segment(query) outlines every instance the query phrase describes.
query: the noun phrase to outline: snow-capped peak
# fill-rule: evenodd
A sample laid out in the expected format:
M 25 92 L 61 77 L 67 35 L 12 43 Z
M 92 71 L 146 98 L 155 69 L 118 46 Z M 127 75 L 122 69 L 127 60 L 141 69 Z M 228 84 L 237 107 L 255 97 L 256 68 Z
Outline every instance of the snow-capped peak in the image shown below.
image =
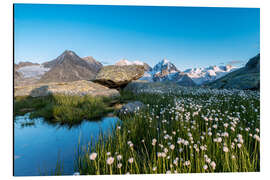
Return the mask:
M 160 62 L 163 64 L 167 64 L 171 62 L 165 58 Z
M 188 69 L 184 71 L 196 84 L 202 84 L 206 82 L 210 82 L 222 77 L 223 76 L 237 69 L 237 68 L 231 65 L 222 66 L 218 66 L 214 65 L 215 66 L 210 66 L 206 68 L 194 68 Z
M 167 71 L 167 73 L 177 72 L 179 71 L 174 64 L 173 64 L 168 60 L 164 58 L 164 59 L 157 64 L 155 65 L 153 69 L 154 73 L 162 72 L 163 71 Z

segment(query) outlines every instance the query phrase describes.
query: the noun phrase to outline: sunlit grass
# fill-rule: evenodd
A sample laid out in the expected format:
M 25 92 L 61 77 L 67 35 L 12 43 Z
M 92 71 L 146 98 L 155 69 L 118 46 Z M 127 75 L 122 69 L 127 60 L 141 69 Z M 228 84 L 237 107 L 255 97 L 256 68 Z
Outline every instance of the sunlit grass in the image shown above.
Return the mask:
M 89 120 L 99 118 L 105 115 L 109 112 L 113 111 L 113 108 L 109 107 L 109 99 L 107 98 L 86 96 L 76 96 L 54 95 L 43 97 L 16 97 L 14 103 L 14 115 L 22 115 L 28 112 L 31 112 L 30 117 L 32 119 L 39 117 L 43 117 L 46 120 L 52 122 L 58 122 L 64 124 L 73 124 L 80 123 L 83 119 Z

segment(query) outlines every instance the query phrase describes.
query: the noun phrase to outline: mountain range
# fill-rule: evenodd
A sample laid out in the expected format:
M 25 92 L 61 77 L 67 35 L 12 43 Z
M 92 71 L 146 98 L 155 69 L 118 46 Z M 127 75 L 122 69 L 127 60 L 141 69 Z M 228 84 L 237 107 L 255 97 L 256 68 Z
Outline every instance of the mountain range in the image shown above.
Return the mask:
M 185 70 L 184 73 L 186 73 L 197 85 L 201 85 L 206 83 L 214 81 L 224 76 L 229 73 L 234 71 L 238 69 L 238 68 L 231 65 L 226 65 L 224 66 L 210 66 L 206 68 L 193 68 Z
M 175 82 L 180 85 L 185 86 L 194 86 L 196 85 L 191 78 L 184 73 L 178 70 L 176 66 L 166 59 L 164 59 L 158 63 L 150 70 L 145 72 L 143 76 L 143 77 L 140 78 L 140 80 L 144 80 L 152 82 L 172 81 Z
M 253 77 L 254 81 L 258 79 L 259 68 L 257 67 L 258 63 L 259 55 L 258 55 L 249 61 L 245 67 L 241 68 L 237 68 L 231 65 L 221 66 L 211 66 L 204 68 L 193 68 L 180 71 L 173 63 L 166 59 L 164 59 L 159 62 L 152 68 L 146 63 L 141 61 L 130 61 L 126 59 L 122 59 L 115 63 L 115 66 L 129 66 L 134 65 L 139 66 L 143 66 L 144 70 L 144 75 L 138 79 L 151 82 L 160 82 L 169 81 L 174 82 L 182 86 L 200 86 L 204 85 L 212 87 L 220 88 L 224 87 L 228 88 L 231 86 L 237 88 L 241 88 L 236 85 L 228 85 L 228 77 L 241 74 L 253 74 L 249 78 Z M 40 64 L 28 62 L 23 62 L 14 65 L 14 75 L 16 83 L 20 81 L 26 82 L 30 79 L 32 83 L 41 82 L 65 82 L 81 80 L 95 80 L 98 73 L 103 67 L 102 63 L 98 62 L 91 56 L 80 58 L 74 51 L 66 50 L 59 56 L 53 60 Z M 257 70 L 254 70 L 254 66 L 256 66 Z M 250 89 L 250 87 L 246 87 L 244 88 Z M 220 80 L 222 80 L 222 84 Z

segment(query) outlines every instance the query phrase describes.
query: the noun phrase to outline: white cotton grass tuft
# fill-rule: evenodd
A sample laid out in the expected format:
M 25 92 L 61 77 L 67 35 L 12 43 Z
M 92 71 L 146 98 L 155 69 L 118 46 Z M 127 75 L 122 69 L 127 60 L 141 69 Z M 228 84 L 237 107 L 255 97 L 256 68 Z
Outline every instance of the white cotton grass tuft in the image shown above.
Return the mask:
M 95 160 L 97 156 L 97 153 L 94 152 L 90 154 L 89 157 L 90 160 Z
M 210 164 L 210 165 L 212 168 L 213 169 L 217 168 L 216 167 L 216 164 L 213 160 Z
M 109 157 L 106 161 L 107 164 L 109 165 L 113 164 L 114 160 L 114 158 L 113 157 Z
M 134 160 L 134 158 L 129 158 L 128 161 L 131 165 L 132 164 Z
M 122 167 L 122 163 L 118 163 L 117 165 L 117 169 L 118 167 L 119 169 Z
M 229 153 L 229 151 L 228 147 L 224 146 L 223 149 L 223 151 L 227 153 L 228 151 Z
M 117 155 L 117 159 L 119 162 L 122 158 L 122 155 Z

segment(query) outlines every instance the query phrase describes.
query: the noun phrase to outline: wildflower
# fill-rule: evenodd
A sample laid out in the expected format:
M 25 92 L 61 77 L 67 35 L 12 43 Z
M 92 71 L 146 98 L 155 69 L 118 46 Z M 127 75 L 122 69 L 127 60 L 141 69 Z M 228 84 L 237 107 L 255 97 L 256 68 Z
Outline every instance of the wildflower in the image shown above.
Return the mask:
M 224 145 L 223 150 L 224 152 L 228 152 L 230 150 L 225 146 Z
M 152 140 L 152 144 L 154 147 L 157 141 L 155 138 Z
M 216 164 L 213 160 L 210 164 L 213 170 L 214 169 L 216 168 Z
M 122 158 L 122 155 L 117 155 L 117 159 L 119 162 Z
M 207 164 L 206 166 L 205 164 L 203 167 L 204 170 L 207 170 L 208 168 Z
M 122 167 L 122 163 L 118 163 L 120 164 L 117 164 L 117 167 L 120 169 Z
M 165 158 L 166 157 L 166 153 L 164 152 L 162 152 L 161 155 L 161 157 Z
M 164 152 L 167 153 L 168 151 L 168 149 L 166 148 L 164 148 Z
M 190 143 L 188 141 L 184 141 L 184 145 L 186 146 Z
M 257 140 L 258 141 L 260 141 L 260 137 L 256 134 L 254 134 L 253 138 Z
M 111 155 L 111 152 L 107 152 L 107 154 L 106 152 L 107 156 Z
M 222 136 L 227 137 L 229 136 L 228 132 L 224 132 L 223 134 L 222 132 Z
M 113 157 L 109 157 L 106 162 L 107 162 L 108 165 L 110 165 L 114 162 L 114 158 Z
M 91 160 L 95 160 L 97 156 L 97 153 L 91 153 L 89 157 L 90 159 Z
M 156 171 L 157 169 L 157 167 L 153 167 L 153 171 Z
M 204 136 L 199 137 L 203 140 L 204 140 Z
M 206 158 L 205 162 L 206 161 L 208 163 L 212 162 L 211 161 L 211 159 L 210 158 Z
M 171 171 L 168 170 L 166 173 L 167 174 L 171 174 Z
M 134 160 L 133 158 L 129 158 L 128 161 L 131 165 L 132 164 Z
M 222 142 L 222 138 L 220 137 L 218 137 L 217 140 L 217 142 L 220 142 L 218 143 Z
M 184 162 L 184 166 L 189 166 L 190 165 L 190 161 L 189 160 Z
M 232 159 L 235 159 L 235 155 L 232 155 Z
M 258 133 L 259 133 L 259 129 L 257 128 L 254 130 Z
M 170 144 L 170 149 L 173 150 L 174 150 L 175 146 L 172 144 L 171 146 Z
M 241 148 L 242 144 L 239 143 L 237 144 L 238 148 Z

